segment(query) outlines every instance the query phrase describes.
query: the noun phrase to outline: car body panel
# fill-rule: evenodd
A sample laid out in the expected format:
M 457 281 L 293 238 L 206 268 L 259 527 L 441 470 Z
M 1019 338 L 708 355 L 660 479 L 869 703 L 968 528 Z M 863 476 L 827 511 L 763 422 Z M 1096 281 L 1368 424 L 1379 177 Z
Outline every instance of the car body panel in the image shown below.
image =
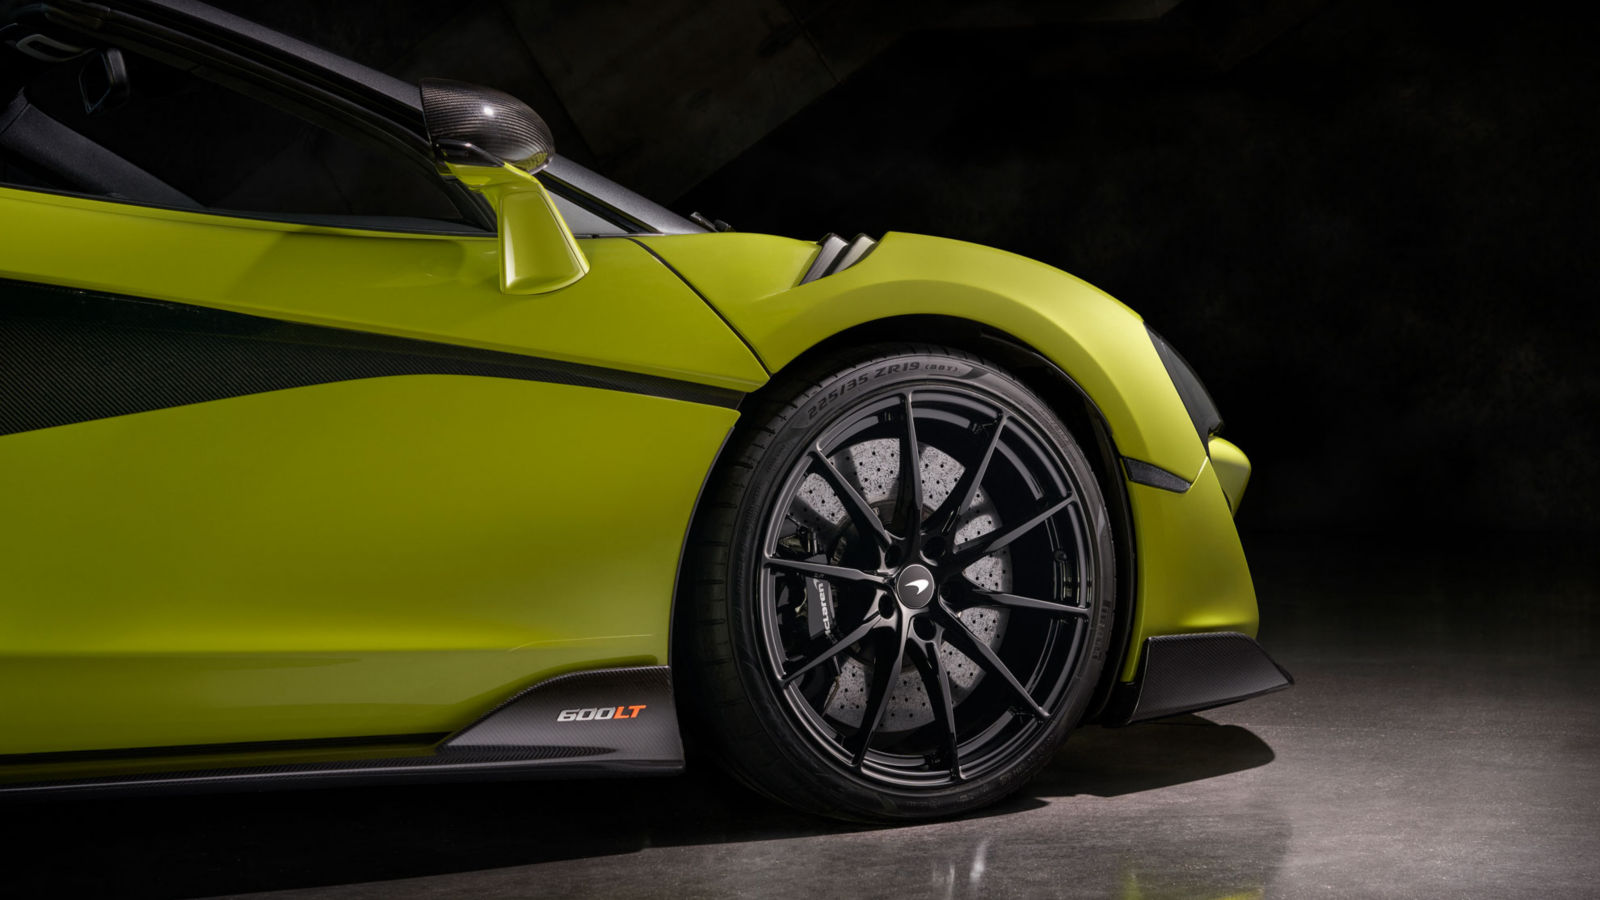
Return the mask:
M 1136 483 L 1127 484 L 1136 538 L 1137 597 L 1133 612 L 1131 640 L 1121 674 L 1122 681 L 1132 681 L 1138 672 L 1139 652 L 1150 637 L 1212 631 L 1241 633 L 1253 638 L 1258 632 L 1258 610 L 1253 583 L 1227 500 L 1210 460 L 1205 461 L 1188 491 L 1179 493 Z
M 0 754 L 452 731 L 529 682 L 581 666 L 663 662 L 677 561 L 695 497 L 737 413 L 729 408 L 591 387 L 458 375 L 414 375 L 338 381 L 86 421 L 0 437 L 0 494 L 7 498 L 0 553 L 7 602 L 0 611 L 0 708 L 8 712 Z M 644 249 L 624 238 L 582 241 L 597 270 L 565 289 L 527 298 L 501 293 L 496 239 L 334 229 L 152 208 L 0 188 L 0 221 L 21 223 L 0 246 L 0 277 L 569 361 L 726 387 L 748 387 L 766 375 L 744 345 L 705 303 Z
M 637 238 L 683 274 L 748 342 L 774 372 L 820 342 L 851 327 L 898 316 L 944 315 L 980 323 L 1018 337 L 1054 361 L 1095 401 L 1114 432 L 1120 452 L 1193 479 L 1207 456 L 1137 313 L 1079 279 L 1050 266 L 1006 252 L 961 241 L 891 232 L 862 261 L 836 274 L 794 287 L 804 264 L 794 265 L 799 249 L 791 239 L 741 234 L 735 242 L 722 234 L 682 235 Z M 786 264 L 776 273 L 733 261 L 746 255 L 761 261 Z
M 1193 484 L 1182 494 L 1137 484 L 1129 484 L 1137 570 L 1134 618 L 1120 675 L 1133 679 L 1146 637 L 1211 629 L 1255 634 L 1257 613 L 1252 583 L 1231 517 L 1231 507 L 1182 402 L 1137 313 L 1072 275 L 1032 260 L 970 243 L 890 232 L 863 260 L 839 273 L 795 287 L 785 287 L 775 269 L 793 281 L 805 267 L 797 246 L 787 239 L 745 234 L 736 243 L 719 234 L 640 238 L 700 290 L 775 372 L 820 342 L 856 326 L 897 316 L 943 315 L 980 323 L 1022 340 L 1049 358 L 1080 386 L 1104 416 L 1119 453 L 1166 469 Z M 762 266 L 732 266 L 718 249 L 724 243 Z
M 736 232 L 721 232 L 689 235 L 655 236 L 637 236 L 636 241 L 659 255 L 725 317 L 732 312 L 756 325 L 749 307 L 791 291 L 819 251 L 818 243 L 764 234 Z M 768 370 L 775 371 L 794 357 L 769 359 L 766 354 L 782 351 L 768 337 L 751 343 L 751 348 Z M 729 319 L 729 324 L 743 335 L 743 327 Z
M 1241 449 L 1225 439 L 1218 436 L 1212 436 L 1207 445 L 1209 455 L 1232 511 L 1236 514 L 1241 503 L 1248 484 L 1251 471 L 1251 464 Z
M 664 663 L 677 560 L 702 478 L 736 416 L 730 409 L 616 391 L 473 376 L 397 376 L 294 388 L 20 433 L 0 437 L 0 491 L 7 499 L 0 563 L 7 600 L 0 611 L 0 708 L 6 711 L 0 754 L 455 731 L 525 685 L 574 667 Z
M 9 229 L 0 251 L 0 277 L 118 293 L 296 321 L 463 345 L 601 366 L 745 391 L 765 382 L 766 373 L 748 349 L 691 289 L 629 238 L 584 238 L 580 245 L 595 270 L 562 290 L 527 297 L 502 294 L 498 238 L 333 228 L 132 205 L 0 187 L 0 221 L 28 223 L 26 228 Z

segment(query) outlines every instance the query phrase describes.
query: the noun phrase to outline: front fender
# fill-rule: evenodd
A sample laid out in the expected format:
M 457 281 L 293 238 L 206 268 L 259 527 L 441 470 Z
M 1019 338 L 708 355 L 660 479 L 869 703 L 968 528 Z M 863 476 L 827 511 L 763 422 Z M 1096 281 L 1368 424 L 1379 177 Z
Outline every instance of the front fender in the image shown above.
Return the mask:
M 817 249 L 814 244 L 784 238 L 734 233 L 652 237 L 640 239 L 691 282 L 745 339 L 769 371 L 778 371 L 809 348 L 852 327 L 899 316 L 943 315 L 975 322 L 1011 335 L 1049 357 L 1089 395 L 1105 417 L 1121 453 L 1196 480 L 1207 455 L 1139 317 L 1125 305 L 1069 273 L 1011 253 L 961 241 L 892 232 L 861 262 L 839 273 L 798 286 L 793 285 Z
M 1124 304 L 1068 273 L 1014 254 L 965 242 L 890 232 L 866 258 L 841 272 L 795 287 L 818 250 L 816 244 L 762 235 L 726 233 L 639 238 L 699 291 L 752 348 L 768 371 L 777 371 L 817 344 L 857 326 L 903 316 L 942 315 L 978 323 L 1009 335 L 1047 356 L 1084 390 L 1102 413 L 1119 453 L 1180 475 L 1192 485 L 1181 494 L 1132 482 L 1128 492 L 1135 544 L 1136 587 L 1131 631 L 1123 654 L 1122 681 L 1135 678 L 1146 637 L 1218 630 L 1256 634 L 1257 610 L 1253 585 L 1231 517 L 1230 502 L 1187 411 L 1140 318 Z

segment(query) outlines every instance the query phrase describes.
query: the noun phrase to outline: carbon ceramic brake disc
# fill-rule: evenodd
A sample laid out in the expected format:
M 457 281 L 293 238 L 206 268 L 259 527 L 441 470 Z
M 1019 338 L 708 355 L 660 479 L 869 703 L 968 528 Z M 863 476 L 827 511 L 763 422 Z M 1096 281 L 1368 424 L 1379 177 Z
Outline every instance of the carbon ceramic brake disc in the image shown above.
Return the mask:
M 860 442 L 833 457 L 843 475 L 856 483 L 864 498 L 877 510 L 890 510 L 896 501 L 901 461 L 899 441 L 890 438 Z M 800 501 L 799 522 L 817 533 L 821 547 L 835 546 L 848 523 L 847 510 L 828 484 L 814 473 L 803 482 L 796 496 Z M 911 662 L 906 661 L 888 700 L 878 731 L 882 733 L 907 732 L 934 720 L 925 685 Z M 823 711 L 828 718 L 852 726 L 860 726 L 871 669 L 853 654 L 843 661 Z M 920 459 L 924 509 L 937 509 L 954 488 L 965 467 L 935 446 L 924 444 Z M 945 642 L 938 649 L 950 681 L 953 701 L 958 702 L 973 691 L 980 682 L 984 673 L 971 659 Z M 1009 592 L 1011 588 L 1010 550 L 1006 549 L 979 560 L 963 572 L 969 580 L 986 591 Z M 1008 615 L 1003 609 L 971 608 L 958 615 L 978 639 L 993 648 L 1003 637 Z M 994 531 L 999 525 L 992 503 L 980 490 L 956 532 L 955 544 Z

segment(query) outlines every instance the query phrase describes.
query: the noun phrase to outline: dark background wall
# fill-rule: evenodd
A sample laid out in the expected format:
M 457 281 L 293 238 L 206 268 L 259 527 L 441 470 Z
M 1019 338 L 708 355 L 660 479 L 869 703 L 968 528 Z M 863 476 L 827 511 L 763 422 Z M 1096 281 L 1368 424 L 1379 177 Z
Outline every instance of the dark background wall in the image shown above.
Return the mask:
M 742 228 L 815 238 L 826 232 L 918 231 L 972 240 L 1030 255 L 1073 272 L 1129 303 L 1186 354 L 1207 382 L 1258 474 L 1239 518 L 1245 529 L 1394 528 L 1401 539 L 1450 528 L 1591 531 L 1600 525 L 1600 380 L 1590 352 L 1600 334 L 1595 306 L 1600 68 L 1591 25 L 1547 8 L 1374 0 L 1094 0 L 1090 2 L 866 3 L 820 0 L 604 0 L 582 3 L 482 0 L 450 6 L 407 0 L 338 2 L 227 0 L 221 4 L 402 76 L 449 75 L 501 87 L 525 97 L 553 123 L 561 151 L 681 210 L 701 210 Z

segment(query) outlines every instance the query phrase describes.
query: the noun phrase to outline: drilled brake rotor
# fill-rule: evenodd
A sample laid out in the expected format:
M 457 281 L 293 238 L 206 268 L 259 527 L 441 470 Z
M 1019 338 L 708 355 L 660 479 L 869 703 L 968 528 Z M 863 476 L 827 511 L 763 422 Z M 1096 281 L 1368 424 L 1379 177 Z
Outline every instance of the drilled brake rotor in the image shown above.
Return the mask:
M 856 484 L 867 501 L 885 518 L 896 505 L 901 471 L 901 448 L 898 440 L 876 439 L 854 444 L 833 455 L 832 460 L 844 476 Z M 842 561 L 853 540 L 859 540 L 842 501 L 824 479 L 811 473 L 798 490 L 794 519 L 814 536 L 818 547 L 836 564 Z M 824 715 L 845 725 L 860 727 L 874 663 L 857 653 L 844 654 L 822 710 Z M 932 722 L 934 717 L 925 683 L 907 659 L 891 692 L 878 730 L 882 735 L 908 731 Z M 919 458 L 925 512 L 938 508 L 955 487 L 965 467 L 935 446 L 923 445 Z M 983 669 L 949 643 L 940 643 L 939 654 L 949 676 L 953 701 L 957 702 L 972 692 L 984 677 Z M 978 588 L 1006 593 L 1012 589 L 1009 548 L 977 561 L 963 572 Z M 980 489 L 957 528 L 954 544 L 997 530 L 1000 524 L 992 503 Z M 993 648 L 1003 639 L 1008 616 L 1007 610 L 971 607 L 958 615 L 979 640 Z M 808 579 L 812 583 L 802 603 L 831 604 L 834 595 L 821 579 Z M 831 623 L 837 618 L 833 608 L 815 610 L 816 616 Z

